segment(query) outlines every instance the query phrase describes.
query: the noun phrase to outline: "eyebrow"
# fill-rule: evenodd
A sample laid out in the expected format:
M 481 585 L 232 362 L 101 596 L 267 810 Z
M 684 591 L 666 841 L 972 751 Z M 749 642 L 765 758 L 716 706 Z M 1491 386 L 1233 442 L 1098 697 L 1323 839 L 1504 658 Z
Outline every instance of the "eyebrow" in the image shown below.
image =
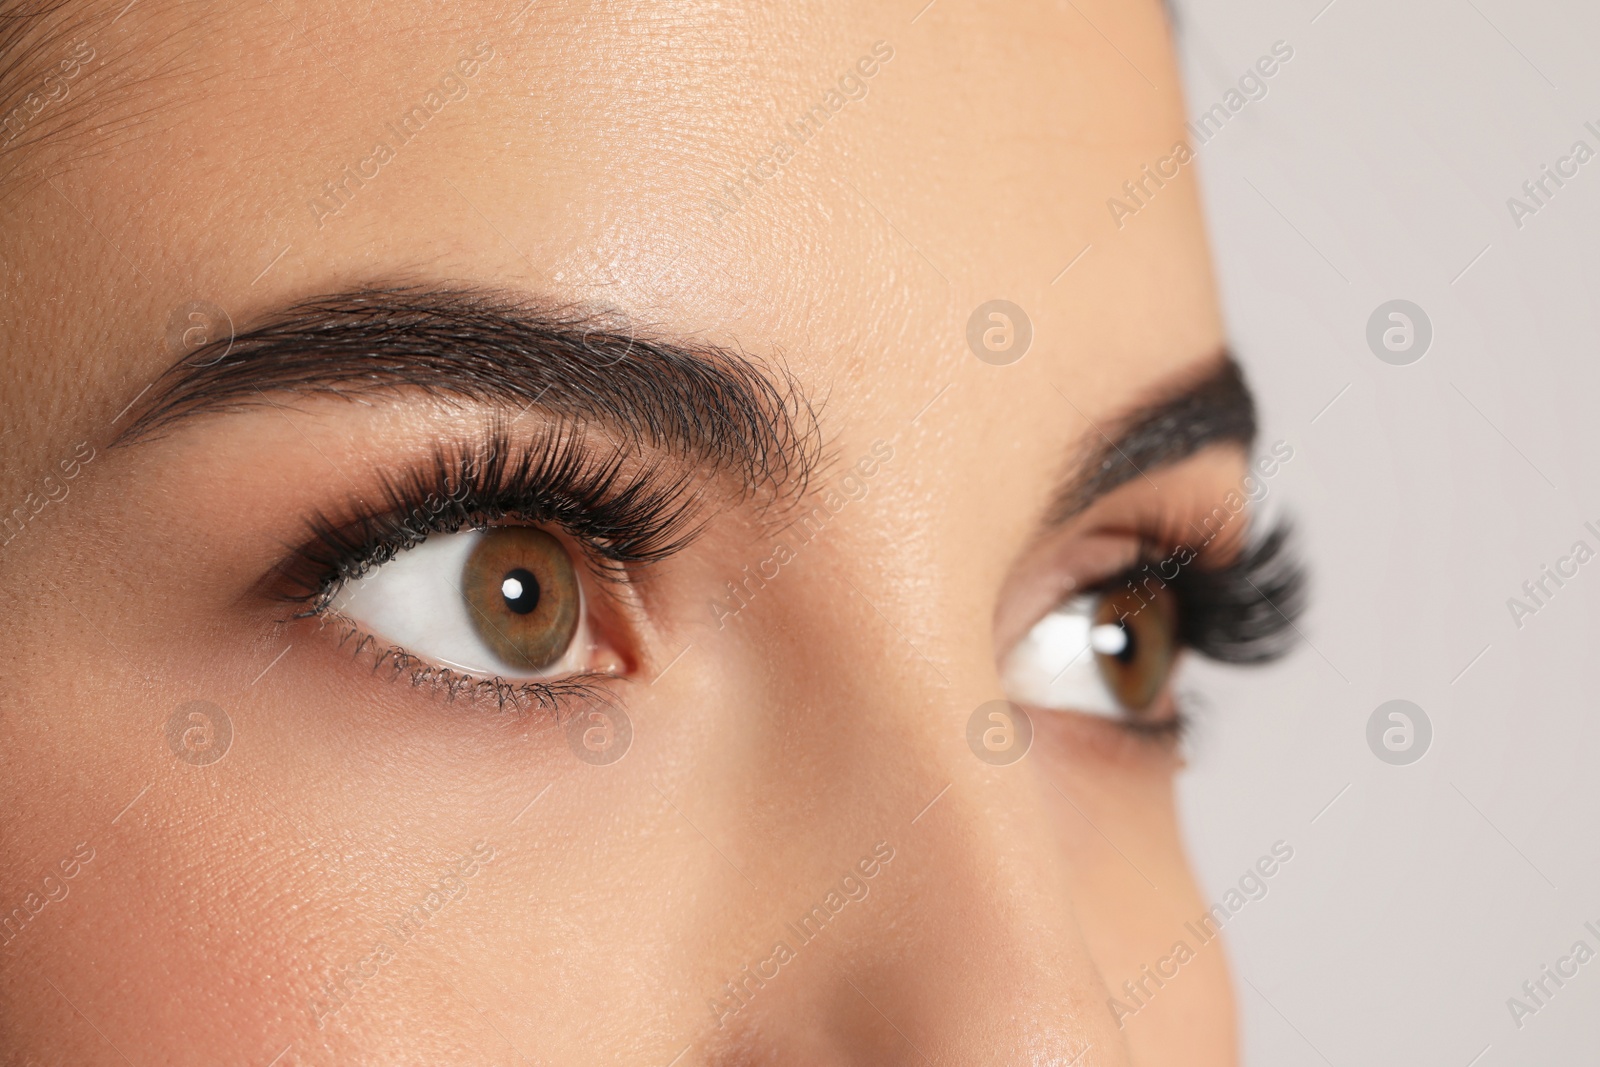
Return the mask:
M 1225 352 L 1199 372 L 1158 389 L 1154 395 L 1117 417 L 1107 428 L 1092 423 L 1085 447 L 1046 513 L 1047 526 L 1063 524 L 1117 487 L 1218 444 L 1235 444 L 1247 450 L 1253 446 L 1257 431 L 1256 403 L 1237 362 Z M 1062 394 L 1080 415 L 1084 412 Z
M 709 343 L 688 343 L 651 336 L 613 316 L 571 306 L 546 308 L 516 294 L 472 288 L 435 289 L 393 285 L 312 298 L 268 314 L 246 331 L 201 345 L 157 378 L 136 417 L 112 444 L 125 445 L 160 435 L 182 420 L 210 413 L 237 412 L 274 404 L 269 395 L 329 396 L 358 401 L 413 392 L 510 408 L 519 414 L 535 406 L 579 425 L 601 422 L 635 445 L 645 443 L 742 478 L 747 490 L 759 486 L 803 492 L 821 451 L 814 412 L 786 370 L 771 377 L 743 355 Z
M 329 396 L 354 401 L 394 397 L 407 390 L 526 411 L 534 406 L 577 423 L 602 422 L 634 444 L 647 443 L 740 476 L 747 486 L 803 492 L 820 459 L 820 434 L 811 405 L 789 374 L 770 377 L 743 355 L 710 343 L 662 339 L 612 316 L 571 306 L 543 307 L 520 295 L 495 290 L 387 285 L 310 298 L 265 315 L 248 330 L 201 345 L 155 379 L 135 418 L 111 443 L 118 447 L 158 436 L 186 418 L 276 406 L 270 395 Z M 1093 423 L 1084 448 L 1047 510 L 1047 525 L 1061 525 L 1117 487 L 1221 442 L 1251 447 L 1257 432 L 1255 403 L 1237 362 L 1224 352 L 1199 373 L 1159 387 L 1153 396 L 1103 426 Z

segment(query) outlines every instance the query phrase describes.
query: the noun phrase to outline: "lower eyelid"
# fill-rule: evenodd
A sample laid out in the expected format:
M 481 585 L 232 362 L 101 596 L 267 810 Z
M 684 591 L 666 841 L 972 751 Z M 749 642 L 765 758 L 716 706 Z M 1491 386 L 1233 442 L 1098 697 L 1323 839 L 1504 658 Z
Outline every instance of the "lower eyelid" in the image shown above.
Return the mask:
M 460 701 L 502 711 L 563 713 L 565 708 L 611 699 L 602 688 L 613 676 L 601 674 L 574 674 L 545 680 L 506 678 L 498 675 L 463 672 L 424 659 L 365 630 L 355 621 L 333 612 L 315 618 L 315 626 L 336 629 L 337 633 L 328 636 L 329 644 L 345 652 L 352 661 L 364 662 L 372 675 L 385 682 L 404 681 L 412 688 L 436 693 L 448 701 Z
M 1174 742 L 1183 738 L 1190 728 L 1190 718 L 1174 706 L 1171 712 L 1158 718 L 1148 719 L 1139 718 L 1123 720 L 1117 724 L 1119 728 L 1142 739 L 1154 742 Z

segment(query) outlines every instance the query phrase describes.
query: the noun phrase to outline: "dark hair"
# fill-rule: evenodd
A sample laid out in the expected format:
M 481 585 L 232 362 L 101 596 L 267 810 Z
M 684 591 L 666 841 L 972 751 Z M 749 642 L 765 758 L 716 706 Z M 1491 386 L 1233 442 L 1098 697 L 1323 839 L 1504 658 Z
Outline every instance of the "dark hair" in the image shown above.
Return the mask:
M 69 38 L 75 28 L 66 11 L 68 0 L 0 0 L 0 158 L 14 155 L 20 148 L 42 136 L 44 124 L 31 121 L 42 113 L 44 107 L 34 110 L 40 87 L 59 59 L 56 53 L 70 46 Z M 10 171 L 13 167 L 0 165 L 0 175 Z
M 174 56 L 148 57 L 150 40 L 138 40 L 140 20 L 146 23 L 156 0 L 117 0 L 107 7 L 92 6 L 84 0 L 0 0 L 0 189 L 22 180 L 43 180 L 62 165 L 60 159 L 40 151 L 65 140 L 73 131 L 93 126 L 97 150 L 120 131 L 128 131 L 148 115 L 149 107 L 138 103 L 109 114 L 103 102 L 114 93 L 120 98 L 131 85 L 169 79 L 176 69 Z M 141 63 L 131 64 L 119 60 L 127 54 L 140 55 Z

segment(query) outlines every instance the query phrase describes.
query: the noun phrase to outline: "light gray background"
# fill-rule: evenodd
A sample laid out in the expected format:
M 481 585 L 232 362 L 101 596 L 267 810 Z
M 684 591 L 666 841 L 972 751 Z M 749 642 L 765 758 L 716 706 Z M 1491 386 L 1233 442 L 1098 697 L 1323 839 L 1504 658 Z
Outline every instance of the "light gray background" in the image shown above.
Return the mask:
M 1508 0 L 1187 0 L 1178 12 L 1191 116 L 1210 104 L 1279 38 L 1296 50 L 1269 87 L 1198 154 L 1231 335 L 1263 401 L 1266 440 L 1287 439 L 1297 454 L 1272 484 L 1271 501 L 1297 514 L 1316 577 L 1314 605 L 1293 658 L 1262 673 L 1195 668 L 1185 678 L 1214 710 L 1202 711 L 1181 792 L 1203 888 L 1214 900 L 1277 838 L 1292 842 L 1296 856 L 1229 926 L 1247 1063 L 1261 1065 L 1441 1064 L 1451 1067 L 1600 1063 L 1600 959 L 1589 964 L 1518 1030 L 1505 1001 L 1581 938 L 1600 951 L 1583 922 L 1600 920 L 1600 727 L 1594 720 L 1600 561 L 1591 562 L 1519 631 L 1505 602 L 1581 537 L 1600 548 L 1583 521 L 1600 522 L 1597 325 L 1600 158 L 1591 162 L 1518 230 L 1505 202 L 1581 137 L 1600 150 L 1584 121 L 1600 122 L 1600 11 L 1594 3 Z M 1435 727 L 1431 750 L 1413 766 L 1386 766 L 1367 749 L 1364 724 L 1376 705 L 1401 696 L 1423 706 Z M 1364 343 L 1368 314 L 1391 298 L 1412 299 L 1430 314 L 1433 348 L 1408 368 L 1381 364 Z

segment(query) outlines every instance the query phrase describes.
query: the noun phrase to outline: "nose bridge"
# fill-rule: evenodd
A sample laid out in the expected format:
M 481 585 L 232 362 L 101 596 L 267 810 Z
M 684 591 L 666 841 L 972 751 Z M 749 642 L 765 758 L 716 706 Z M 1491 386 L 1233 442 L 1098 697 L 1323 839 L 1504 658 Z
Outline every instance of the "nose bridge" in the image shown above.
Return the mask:
M 1126 1053 L 1105 1009 L 1106 994 L 1074 918 L 1060 841 L 1052 831 L 1027 743 L 1027 720 L 1007 718 L 987 640 L 956 632 L 962 624 L 912 633 L 872 605 L 847 631 L 854 647 L 816 651 L 832 664 L 816 672 L 836 713 L 807 729 L 829 765 L 830 795 L 794 818 L 824 821 L 833 828 L 813 851 L 826 851 L 837 878 L 791 899 L 783 929 L 803 967 L 772 996 L 754 997 L 755 1012 L 740 1012 L 736 1033 L 764 1033 L 787 1049 L 807 1049 L 808 1062 L 1125 1064 Z M 882 654 L 862 657 L 862 634 Z
M 920 754 L 928 799 L 905 824 L 898 849 L 899 879 L 885 894 L 884 908 L 896 908 L 898 922 L 874 930 L 879 939 L 862 957 L 874 961 L 859 984 L 885 1022 L 892 1019 L 921 1058 L 992 1063 L 1057 1062 L 1120 1063 L 1120 1042 L 1104 1018 L 1105 993 L 1074 914 L 1064 865 L 1070 862 L 1047 816 L 1035 767 L 1022 751 L 1026 728 L 1001 701 L 969 699 L 932 715 L 932 736 Z

